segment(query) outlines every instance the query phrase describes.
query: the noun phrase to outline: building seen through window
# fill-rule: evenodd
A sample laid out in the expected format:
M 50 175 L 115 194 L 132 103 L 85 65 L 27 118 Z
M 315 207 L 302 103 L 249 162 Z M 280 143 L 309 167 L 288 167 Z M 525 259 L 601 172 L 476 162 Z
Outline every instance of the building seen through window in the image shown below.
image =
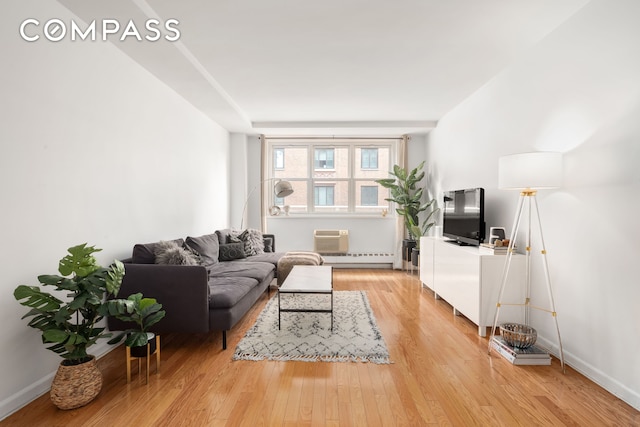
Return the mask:
M 293 214 L 341 214 L 378 215 L 385 210 L 390 211 L 390 203 L 384 199 L 389 197 L 389 190 L 378 185 L 374 180 L 390 177 L 389 172 L 395 162 L 397 146 L 397 139 L 370 140 L 366 139 L 348 139 L 334 140 L 311 139 L 306 140 L 267 138 L 267 152 L 270 160 L 265 179 L 281 179 L 289 181 L 293 185 L 294 193 L 284 199 L 269 195 L 268 205 L 289 206 L 289 212 Z

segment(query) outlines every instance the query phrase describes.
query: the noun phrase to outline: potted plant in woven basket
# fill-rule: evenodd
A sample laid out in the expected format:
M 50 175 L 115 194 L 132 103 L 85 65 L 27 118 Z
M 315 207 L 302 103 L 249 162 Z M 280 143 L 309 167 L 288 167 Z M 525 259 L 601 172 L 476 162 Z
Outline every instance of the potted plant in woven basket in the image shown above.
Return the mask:
M 149 328 L 157 323 L 164 317 L 166 313 L 156 299 L 152 298 L 143 298 L 143 293 L 137 293 L 129 296 L 127 299 L 114 299 L 107 301 L 101 310 L 104 315 L 113 316 L 122 321 L 127 322 L 132 322 L 136 327 L 123 331 L 108 342 L 110 344 L 115 344 L 125 338 L 125 345 L 131 348 L 131 355 L 137 357 L 143 357 L 147 355 L 147 343 L 152 347 L 149 350 L 149 354 L 154 354 L 156 342 L 153 333 L 148 332 Z
M 14 296 L 22 305 L 32 308 L 22 318 L 31 318 L 28 325 L 42 331 L 42 340 L 48 349 L 63 357 L 52 383 L 50 395 L 53 403 L 61 409 L 73 409 L 87 404 L 97 396 L 102 386 L 102 375 L 97 367 L 95 356 L 88 354 L 87 350 L 101 338 L 109 336 L 104 327 L 97 326 L 103 317 L 101 308 L 107 294 L 116 294 L 120 287 L 125 273 L 123 264 L 117 260 L 110 266 L 106 268 L 99 265 L 93 254 L 101 250 L 85 243 L 68 249 L 68 254 L 60 260 L 58 270 L 61 275 L 41 275 L 37 278 L 42 285 L 54 287 L 56 291 L 66 292 L 67 299 L 63 300 L 37 286 L 19 285 L 14 292 Z

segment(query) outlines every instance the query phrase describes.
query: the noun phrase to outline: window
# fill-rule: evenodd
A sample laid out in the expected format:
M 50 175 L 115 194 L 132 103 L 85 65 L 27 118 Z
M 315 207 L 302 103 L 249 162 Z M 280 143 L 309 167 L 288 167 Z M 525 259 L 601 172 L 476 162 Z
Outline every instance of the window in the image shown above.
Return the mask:
M 362 148 L 361 153 L 361 165 L 362 169 L 378 169 L 378 148 Z
M 273 152 L 274 156 L 274 169 L 278 170 L 282 170 L 285 168 L 284 157 L 284 149 L 280 148 L 276 149 L 275 148 Z
M 334 148 L 315 148 L 315 158 L 314 169 L 334 169 Z
M 361 188 L 361 205 L 366 206 L 378 206 L 378 186 L 363 185 Z
M 315 206 L 334 206 L 334 192 L 335 188 L 332 186 L 316 186 L 314 189 L 314 202 Z
M 384 199 L 389 198 L 389 190 L 378 185 L 375 181 L 382 178 L 387 178 L 396 158 L 397 139 L 391 138 L 370 139 L 364 138 L 320 138 L 266 137 L 266 158 L 271 160 L 265 167 L 265 179 L 280 179 L 289 181 L 294 189 L 294 193 L 284 198 L 277 198 L 272 194 L 267 194 L 266 206 L 275 205 L 279 206 L 288 205 L 290 214 L 345 215 L 379 215 L 385 210 L 390 211 L 390 203 Z

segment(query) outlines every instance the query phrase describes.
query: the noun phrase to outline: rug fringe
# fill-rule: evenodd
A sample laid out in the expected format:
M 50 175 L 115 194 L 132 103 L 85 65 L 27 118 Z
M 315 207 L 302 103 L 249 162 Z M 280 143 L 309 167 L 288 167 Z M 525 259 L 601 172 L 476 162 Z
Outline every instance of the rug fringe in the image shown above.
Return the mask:
M 282 361 L 323 362 L 354 362 L 380 364 L 393 364 L 389 357 L 383 356 L 355 357 L 357 356 L 317 356 L 299 355 L 293 356 L 287 355 L 241 354 L 234 354 L 233 360 L 262 361 L 264 360 L 277 361 Z

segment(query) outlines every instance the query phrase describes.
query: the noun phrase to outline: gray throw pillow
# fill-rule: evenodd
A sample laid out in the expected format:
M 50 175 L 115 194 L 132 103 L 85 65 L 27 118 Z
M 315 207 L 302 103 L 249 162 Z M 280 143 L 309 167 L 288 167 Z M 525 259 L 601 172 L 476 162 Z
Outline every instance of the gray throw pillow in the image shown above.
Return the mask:
M 171 241 L 163 241 L 158 243 L 154 249 L 155 257 L 155 264 L 174 265 L 199 265 L 200 263 L 196 255 L 175 243 Z
M 196 237 L 187 237 L 185 242 L 188 247 L 200 256 L 202 264 L 208 267 L 218 263 L 219 253 L 219 248 L 218 237 L 215 233 Z
M 230 261 L 245 258 L 244 246 L 244 242 L 233 243 L 221 244 L 219 247 L 219 261 Z
M 157 242 L 142 244 L 136 244 L 133 249 L 132 258 L 132 263 L 137 264 L 154 264 L 156 255 L 155 254 L 157 246 L 166 241 Z M 182 247 L 185 241 L 181 238 L 177 238 L 179 239 L 172 240 L 177 246 Z
M 268 253 L 274 252 L 273 249 L 273 238 L 271 237 L 264 237 L 264 252 L 270 252 Z

